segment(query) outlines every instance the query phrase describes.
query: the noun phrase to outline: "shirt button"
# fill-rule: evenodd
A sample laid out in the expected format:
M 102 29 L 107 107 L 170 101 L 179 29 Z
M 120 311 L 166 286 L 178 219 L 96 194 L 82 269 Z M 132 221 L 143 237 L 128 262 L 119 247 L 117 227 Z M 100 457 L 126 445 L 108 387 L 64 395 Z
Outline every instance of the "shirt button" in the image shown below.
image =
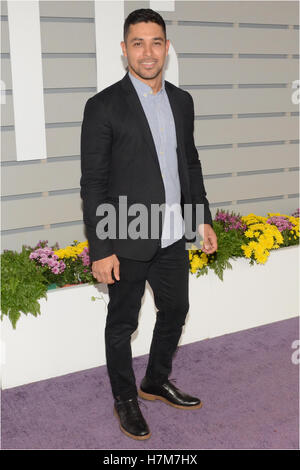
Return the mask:
M 160 150 L 160 154 L 163 154 L 165 152 L 161 151 Z
M 147 94 L 145 93 L 142 95 L 145 97 L 147 97 Z

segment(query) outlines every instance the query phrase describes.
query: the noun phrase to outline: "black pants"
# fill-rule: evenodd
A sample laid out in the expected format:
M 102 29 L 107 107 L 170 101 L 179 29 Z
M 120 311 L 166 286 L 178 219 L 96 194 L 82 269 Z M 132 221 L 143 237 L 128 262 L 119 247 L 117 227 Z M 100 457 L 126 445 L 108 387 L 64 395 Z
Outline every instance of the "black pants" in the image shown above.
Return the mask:
M 148 262 L 134 260 L 118 257 L 120 264 L 120 280 L 112 284 L 108 284 L 109 300 L 105 331 L 105 340 L 107 368 L 114 398 L 124 400 L 138 395 L 132 363 L 131 336 L 138 326 L 138 318 L 147 279 L 153 291 L 155 304 L 158 310 L 151 344 L 146 376 L 158 383 L 163 383 L 168 377 L 172 369 L 172 357 L 177 347 L 189 308 L 188 290 L 189 274 L 189 252 L 185 248 L 185 237 L 164 248 L 159 247 L 153 258 Z

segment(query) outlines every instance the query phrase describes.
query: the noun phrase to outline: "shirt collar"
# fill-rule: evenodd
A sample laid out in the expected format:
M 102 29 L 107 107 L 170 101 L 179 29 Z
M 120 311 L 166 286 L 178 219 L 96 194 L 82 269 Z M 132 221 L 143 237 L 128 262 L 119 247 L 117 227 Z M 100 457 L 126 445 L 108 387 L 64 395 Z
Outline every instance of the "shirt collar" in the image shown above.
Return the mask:
M 128 74 L 135 88 L 139 95 L 143 95 L 153 94 L 152 89 L 151 87 L 139 79 L 132 75 L 130 71 L 129 70 Z M 155 93 L 157 94 L 152 96 L 156 96 L 159 94 L 163 93 L 165 89 L 165 81 L 163 77 L 162 78 L 162 84 L 161 88 L 158 93 Z

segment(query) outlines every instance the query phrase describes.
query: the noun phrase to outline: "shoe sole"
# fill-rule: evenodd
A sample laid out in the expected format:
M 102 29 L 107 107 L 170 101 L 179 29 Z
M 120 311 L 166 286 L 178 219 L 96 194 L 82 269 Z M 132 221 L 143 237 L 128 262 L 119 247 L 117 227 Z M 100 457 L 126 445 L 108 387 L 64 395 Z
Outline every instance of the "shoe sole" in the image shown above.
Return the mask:
M 151 432 L 147 434 L 142 436 L 138 436 L 130 433 L 123 428 L 121 424 L 120 418 L 115 408 L 113 409 L 114 413 L 114 414 L 117 418 L 118 419 L 120 428 L 124 434 L 128 435 L 127 436 L 132 438 L 136 440 L 145 440 L 151 437 Z
M 161 396 L 157 395 L 155 395 L 144 392 L 140 389 L 138 391 L 138 395 L 142 398 L 153 401 L 154 400 L 160 400 L 173 407 L 181 409 L 198 409 L 202 407 L 202 402 L 196 405 L 187 406 L 175 404 L 171 402 L 165 398 Z

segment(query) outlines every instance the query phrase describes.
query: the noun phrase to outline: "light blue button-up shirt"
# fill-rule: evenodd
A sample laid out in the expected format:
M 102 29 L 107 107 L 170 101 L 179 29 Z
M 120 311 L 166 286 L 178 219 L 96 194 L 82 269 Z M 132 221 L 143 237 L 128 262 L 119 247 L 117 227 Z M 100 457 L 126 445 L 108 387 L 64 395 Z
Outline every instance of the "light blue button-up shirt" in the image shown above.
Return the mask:
M 128 74 L 136 90 L 142 105 L 150 127 L 154 141 L 157 153 L 165 190 L 166 199 L 165 204 L 165 215 L 161 239 L 161 245 L 163 248 L 172 244 L 183 237 L 184 231 L 184 222 L 180 203 L 181 201 L 181 189 L 178 170 L 177 153 L 176 149 L 177 145 L 176 131 L 173 114 L 165 88 L 165 81 L 162 77 L 162 87 L 155 95 L 151 87 L 134 76 L 129 72 Z

